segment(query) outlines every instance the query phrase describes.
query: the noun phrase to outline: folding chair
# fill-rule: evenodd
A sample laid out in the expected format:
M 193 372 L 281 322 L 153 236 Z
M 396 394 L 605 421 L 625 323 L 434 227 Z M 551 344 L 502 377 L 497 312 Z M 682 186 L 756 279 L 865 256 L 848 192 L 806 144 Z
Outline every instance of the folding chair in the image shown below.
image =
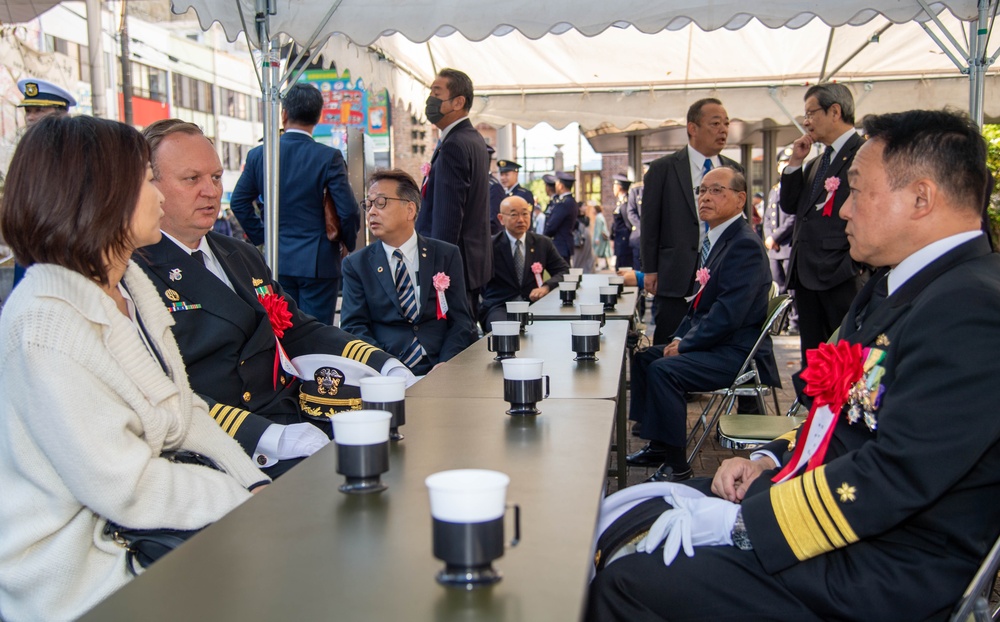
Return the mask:
M 778 321 L 784 314 L 791 302 L 790 298 L 787 294 L 774 297 L 768 303 L 768 314 L 756 341 L 732 383 L 727 387 L 707 392 L 698 392 L 711 395 L 708 403 L 695 423 L 687 439 L 687 444 L 691 443 L 700 428 L 705 428 L 688 458 L 688 463 L 692 462 L 721 416 L 731 412 L 736 402 L 737 397 L 752 396 L 756 398 L 761 414 L 767 414 L 767 408 L 764 397 L 770 393 L 774 399 L 776 412 L 780 412 L 776 394 L 771 387 L 763 385 L 754 359 L 760 347 L 775 325 L 781 325 Z M 710 422 L 708 413 L 712 413 Z
M 949 622 L 967 622 L 971 620 L 978 622 L 983 622 L 997 619 L 1000 607 L 991 613 L 989 609 L 989 599 L 1000 565 L 1000 537 L 994 545 L 974 576 L 949 618 Z

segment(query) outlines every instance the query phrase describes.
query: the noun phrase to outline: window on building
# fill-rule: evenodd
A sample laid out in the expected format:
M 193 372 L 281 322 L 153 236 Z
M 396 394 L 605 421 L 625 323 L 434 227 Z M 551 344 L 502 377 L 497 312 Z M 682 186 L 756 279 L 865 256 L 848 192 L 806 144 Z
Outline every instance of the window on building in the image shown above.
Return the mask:
M 251 121 L 251 96 L 224 88 L 220 87 L 219 91 L 220 97 L 220 114 L 231 117 L 244 120 Z
M 175 72 L 172 77 L 174 93 L 174 104 L 180 107 L 207 113 L 212 113 L 214 99 L 211 84 Z
M 163 103 L 167 102 L 167 71 L 132 61 L 129 66 L 132 90 L 134 96 Z M 121 76 L 119 75 L 119 89 L 121 86 Z

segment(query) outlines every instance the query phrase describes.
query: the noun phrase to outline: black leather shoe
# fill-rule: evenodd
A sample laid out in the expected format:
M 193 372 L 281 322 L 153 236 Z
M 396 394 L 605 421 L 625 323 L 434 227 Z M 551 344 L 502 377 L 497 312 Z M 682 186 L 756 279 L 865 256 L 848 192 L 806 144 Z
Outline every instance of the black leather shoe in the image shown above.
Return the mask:
M 629 464 L 635 466 L 657 466 L 663 464 L 666 459 L 666 450 L 653 448 L 647 443 L 643 448 L 627 456 L 626 461 Z
M 663 464 L 658 469 L 646 482 L 680 482 L 692 478 L 693 472 L 690 467 L 683 471 L 677 471 L 671 465 Z
M 637 437 L 641 437 L 641 430 L 642 426 L 641 422 L 637 421 L 632 424 L 631 432 L 632 436 Z

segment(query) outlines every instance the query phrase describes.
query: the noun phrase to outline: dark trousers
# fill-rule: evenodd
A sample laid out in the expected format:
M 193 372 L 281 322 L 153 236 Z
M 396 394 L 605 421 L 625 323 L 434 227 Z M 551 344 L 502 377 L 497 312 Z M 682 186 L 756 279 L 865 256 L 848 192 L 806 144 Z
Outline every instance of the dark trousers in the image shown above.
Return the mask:
M 322 278 L 301 277 L 280 275 L 278 280 L 287 295 L 291 296 L 303 312 L 314 317 L 321 322 L 328 324 L 333 324 L 339 287 L 339 277 L 333 278 Z
M 714 390 L 729 385 L 733 380 L 748 352 L 730 346 L 719 348 L 713 351 L 692 352 L 670 357 L 662 357 L 665 345 L 652 346 L 634 356 L 631 371 L 631 396 L 630 419 L 641 422 L 641 436 L 648 440 L 661 442 L 672 447 L 685 448 L 687 433 L 687 406 L 684 393 L 695 391 Z
M 795 291 L 799 314 L 800 344 L 803 368 L 806 362 L 806 351 L 818 347 L 820 343 L 825 343 L 839 326 L 861 286 L 860 278 L 855 277 L 828 290 L 818 291 L 799 285 Z
M 781 578 L 766 572 L 753 551 L 742 551 L 734 546 L 696 547 L 694 556 L 689 558 L 682 549 L 669 567 L 664 565 L 661 549 L 651 554 L 635 553 L 614 561 L 603 569 L 591 583 L 585 620 L 589 622 L 649 621 L 656 620 L 685 621 L 817 621 L 823 618 L 814 613 L 785 586 Z
M 653 340 L 653 344 L 666 344 L 670 342 L 676 329 L 687 312 L 689 304 L 683 297 L 671 297 L 656 295 L 655 300 L 656 304 L 653 308 L 653 321 L 655 325 Z

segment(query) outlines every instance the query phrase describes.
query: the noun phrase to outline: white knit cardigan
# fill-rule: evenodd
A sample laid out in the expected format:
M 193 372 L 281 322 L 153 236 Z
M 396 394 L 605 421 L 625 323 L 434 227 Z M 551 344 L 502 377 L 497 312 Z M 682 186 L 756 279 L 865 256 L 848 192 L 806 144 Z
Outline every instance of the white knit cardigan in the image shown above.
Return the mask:
M 168 377 L 144 345 L 134 325 L 94 282 L 75 272 L 49 264 L 32 265 L 0 315 L 0 620 L 72 620 L 129 581 L 123 549 L 102 535 L 105 518 L 129 527 L 195 529 L 218 519 L 250 496 L 247 487 L 266 479 L 234 440 L 228 437 L 208 415 L 206 404 L 191 391 L 178 348 L 169 328 L 174 323 L 150 281 L 134 263 L 129 265 L 124 280 L 141 318 L 173 377 Z M 188 449 L 212 457 L 225 473 L 200 466 L 172 463 L 159 457 L 162 450 Z

